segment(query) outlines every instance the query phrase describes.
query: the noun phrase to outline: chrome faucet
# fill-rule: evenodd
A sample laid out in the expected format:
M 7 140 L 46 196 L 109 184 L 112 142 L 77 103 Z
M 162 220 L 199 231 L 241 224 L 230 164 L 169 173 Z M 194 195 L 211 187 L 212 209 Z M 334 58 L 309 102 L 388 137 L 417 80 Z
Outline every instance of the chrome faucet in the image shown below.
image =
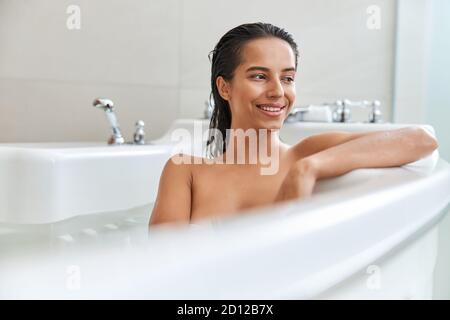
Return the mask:
M 351 118 L 351 114 L 350 107 L 371 108 L 368 118 L 368 123 L 377 123 L 382 122 L 382 114 L 380 108 L 379 110 L 380 105 L 380 101 L 376 100 L 371 102 L 366 100 L 360 101 L 353 101 L 346 99 L 342 101 L 336 101 L 335 105 L 336 107 L 333 112 L 333 121 L 338 122 L 349 122 Z
M 116 116 L 114 112 L 114 103 L 110 99 L 104 98 L 98 98 L 94 100 L 93 105 L 95 107 L 104 110 L 106 114 L 108 120 L 112 129 L 112 134 L 108 141 L 108 145 L 120 145 L 125 144 L 125 140 L 122 135 Z M 138 144 L 140 145 L 145 144 L 144 135 L 145 137 L 144 128 L 144 122 L 140 119 L 136 124 L 136 133 L 135 131 L 133 142 L 126 144 Z
M 135 127 L 136 125 L 136 130 L 134 134 L 134 143 L 142 145 L 145 144 L 145 140 L 144 139 L 145 135 L 144 128 L 144 121 L 140 120 L 136 122 Z
M 301 106 L 299 107 L 295 107 L 293 108 L 288 116 L 285 121 L 288 123 L 293 122 L 299 122 L 304 121 L 303 118 L 304 113 L 309 112 L 309 111 L 311 108 L 311 106 Z
M 108 144 L 113 145 L 117 145 L 124 144 L 125 141 L 121 133 L 117 118 L 114 112 L 114 104 L 111 100 L 103 98 L 98 98 L 94 100 L 93 105 L 95 107 L 104 110 L 113 132 L 111 136 L 108 141 Z
M 334 104 L 335 107 L 332 115 L 334 123 L 335 122 L 349 122 L 351 118 L 351 112 L 349 108 L 349 100 L 343 100 L 345 101 L 337 100 Z
M 284 122 L 298 122 L 307 121 L 305 115 L 312 110 L 317 110 L 317 108 L 331 108 L 332 110 L 331 118 L 333 122 L 338 122 L 345 123 L 350 122 L 352 114 L 351 113 L 351 107 L 371 108 L 369 114 L 367 123 L 377 123 L 382 122 L 382 114 L 379 108 L 380 106 L 380 101 L 376 100 L 371 102 L 366 100 L 360 101 L 353 101 L 346 99 L 342 100 L 338 100 L 333 103 L 325 103 L 316 106 L 314 105 L 302 106 L 294 108 L 292 110 Z M 328 122 L 325 116 L 323 122 Z
M 206 102 L 205 100 L 205 107 L 204 112 L 203 119 L 211 119 L 214 108 L 214 101 L 211 96 Z
M 380 101 L 376 100 L 374 100 L 371 105 L 372 108 L 369 114 L 369 117 L 368 122 L 371 123 L 376 123 L 383 122 L 382 118 L 382 114 L 380 109 L 379 108 L 381 104 Z

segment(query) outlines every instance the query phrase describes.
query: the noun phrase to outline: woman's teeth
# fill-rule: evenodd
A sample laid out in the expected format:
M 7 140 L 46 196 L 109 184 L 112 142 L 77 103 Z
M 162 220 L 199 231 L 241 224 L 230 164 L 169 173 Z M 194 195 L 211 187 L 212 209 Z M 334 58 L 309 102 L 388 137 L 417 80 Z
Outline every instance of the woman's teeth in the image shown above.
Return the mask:
M 258 108 L 266 112 L 274 113 L 276 114 L 281 112 L 284 108 L 285 107 L 273 107 L 262 105 L 257 105 Z
M 280 108 L 276 108 L 261 106 L 261 109 L 268 111 L 273 111 L 271 112 L 278 111 L 280 110 Z
M 275 107 L 264 105 L 257 105 L 257 108 L 264 114 L 269 117 L 273 117 L 277 118 L 281 116 L 283 114 L 283 110 L 285 107 L 286 106 L 280 107 Z

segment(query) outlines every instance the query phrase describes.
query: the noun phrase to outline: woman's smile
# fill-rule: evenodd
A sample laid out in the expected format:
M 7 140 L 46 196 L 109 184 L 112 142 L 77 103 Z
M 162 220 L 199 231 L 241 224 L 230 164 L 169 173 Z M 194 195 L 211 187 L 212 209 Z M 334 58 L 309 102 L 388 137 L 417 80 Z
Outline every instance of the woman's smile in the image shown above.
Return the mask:
M 227 81 L 218 76 L 216 83 L 219 92 L 229 105 L 231 113 L 231 128 L 247 128 L 280 129 L 294 103 L 296 94 L 295 89 L 296 61 L 295 54 L 290 44 L 283 40 L 275 37 L 252 40 L 244 45 L 241 51 L 241 62 L 234 71 L 232 79 Z
M 257 109 L 261 111 L 261 113 L 267 116 L 272 117 L 277 117 L 281 116 L 284 112 L 286 107 L 286 105 L 276 104 L 262 104 L 260 105 L 256 105 Z

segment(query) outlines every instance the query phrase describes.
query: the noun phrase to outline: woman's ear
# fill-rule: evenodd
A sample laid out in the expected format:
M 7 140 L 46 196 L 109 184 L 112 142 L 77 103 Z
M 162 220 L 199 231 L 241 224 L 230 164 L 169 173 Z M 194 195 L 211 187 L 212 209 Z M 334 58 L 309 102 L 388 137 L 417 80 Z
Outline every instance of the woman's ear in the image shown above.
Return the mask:
M 216 84 L 218 91 L 220 95 L 224 100 L 229 101 L 230 99 L 230 87 L 228 83 L 222 76 L 218 76 L 216 79 Z

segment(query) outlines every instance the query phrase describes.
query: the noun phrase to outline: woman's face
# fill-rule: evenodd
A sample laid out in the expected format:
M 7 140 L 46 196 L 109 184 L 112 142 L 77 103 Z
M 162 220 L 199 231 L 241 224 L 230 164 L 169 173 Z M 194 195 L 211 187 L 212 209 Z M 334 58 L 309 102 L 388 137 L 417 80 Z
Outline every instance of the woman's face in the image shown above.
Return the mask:
M 241 63 L 236 69 L 232 81 L 226 82 L 221 76 L 215 80 L 222 97 L 229 102 L 232 114 L 232 128 L 279 129 L 292 108 L 295 101 L 295 56 L 293 50 L 287 42 L 278 38 L 263 38 L 248 42 L 241 52 Z

